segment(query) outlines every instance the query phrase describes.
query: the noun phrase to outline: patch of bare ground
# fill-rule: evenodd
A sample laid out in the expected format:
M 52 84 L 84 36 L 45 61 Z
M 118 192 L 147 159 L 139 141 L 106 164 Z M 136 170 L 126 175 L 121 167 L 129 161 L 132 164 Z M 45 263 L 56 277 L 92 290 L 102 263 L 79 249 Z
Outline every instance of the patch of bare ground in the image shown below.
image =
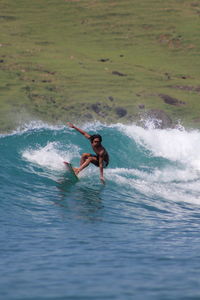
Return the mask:
M 160 44 L 167 45 L 169 49 L 170 48 L 180 48 L 181 46 L 182 40 L 182 36 L 180 35 L 174 36 L 171 34 L 161 34 L 158 39 Z
M 81 2 L 81 0 L 65 0 L 65 2 Z
M 191 92 L 189 91 L 200 93 L 200 86 L 197 87 L 184 85 L 173 85 L 175 86 L 170 86 L 170 88 L 179 89 L 181 90 Z
M 200 123 L 200 117 L 196 118 L 195 119 L 194 117 L 193 122 L 198 123 Z

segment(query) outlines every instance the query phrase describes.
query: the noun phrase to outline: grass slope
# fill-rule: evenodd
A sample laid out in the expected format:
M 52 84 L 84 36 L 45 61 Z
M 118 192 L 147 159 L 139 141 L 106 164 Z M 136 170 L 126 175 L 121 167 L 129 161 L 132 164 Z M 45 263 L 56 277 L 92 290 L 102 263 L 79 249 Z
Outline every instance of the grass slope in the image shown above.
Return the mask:
M 200 2 L 184 0 L 142 0 L 106 0 L 34 0 L 27 3 L 27 0 L 1 0 L 0 7 L 0 18 L 1 30 L 0 51 L 1 55 L 0 62 L 0 127 L 1 131 L 12 129 L 20 122 L 37 118 L 56 123 L 68 120 L 74 121 L 99 119 L 111 122 L 118 120 L 123 122 L 137 119 L 141 113 L 155 108 L 164 110 L 172 119 L 180 119 L 189 126 L 200 123 L 199 109 L 200 105 L 200 63 L 198 58 L 200 50 Z M 167 104 L 160 95 L 166 95 L 179 100 L 174 105 Z

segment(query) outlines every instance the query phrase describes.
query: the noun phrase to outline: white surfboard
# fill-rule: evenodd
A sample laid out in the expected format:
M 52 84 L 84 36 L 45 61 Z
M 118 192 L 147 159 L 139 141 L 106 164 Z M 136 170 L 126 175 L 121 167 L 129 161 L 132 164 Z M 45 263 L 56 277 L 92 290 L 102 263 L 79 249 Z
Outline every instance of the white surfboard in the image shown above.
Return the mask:
M 70 173 L 72 176 L 73 174 L 73 176 L 76 180 L 80 180 L 79 179 L 75 173 L 71 164 L 71 163 L 64 161 L 64 163 L 67 169 Z

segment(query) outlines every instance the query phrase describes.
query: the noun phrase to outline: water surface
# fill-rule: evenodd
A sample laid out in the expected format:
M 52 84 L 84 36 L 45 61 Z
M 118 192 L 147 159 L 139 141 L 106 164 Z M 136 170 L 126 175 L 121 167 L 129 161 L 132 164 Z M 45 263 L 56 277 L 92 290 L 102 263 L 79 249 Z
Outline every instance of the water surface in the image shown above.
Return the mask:
M 90 133 L 100 133 L 103 137 L 103 143 L 110 155 L 111 160 L 109 166 L 105 171 L 106 185 L 101 184 L 99 178 L 99 169 L 92 165 L 82 172 L 78 182 L 72 181 L 66 171 L 63 160 L 70 161 L 74 166 L 78 165 L 81 153 L 92 151 L 89 142 L 75 130 L 63 126 L 53 127 L 38 123 L 33 123 L 8 135 L 0 135 L 0 158 L 1 162 L 0 183 L 0 207 L 1 211 L 0 222 L 1 227 L 0 238 L 1 259 L 0 264 L 1 271 L 0 290 L 1 299 L 57 299 L 199 299 L 200 267 L 200 241 L 199 237 L 200 215 L 200 134 L 198 130 L 189 131 L 176 129 L 162 130 L 151 128 L 146 129 L 133 125 L 114 124 L 109 126 L 100 124 L 87 124 L 82 128 Z

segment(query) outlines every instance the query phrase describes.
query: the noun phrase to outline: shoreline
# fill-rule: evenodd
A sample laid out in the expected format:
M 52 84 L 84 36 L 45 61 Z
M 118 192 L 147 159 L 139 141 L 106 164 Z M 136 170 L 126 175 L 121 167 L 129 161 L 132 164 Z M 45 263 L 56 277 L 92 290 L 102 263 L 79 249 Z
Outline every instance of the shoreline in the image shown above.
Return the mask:
M 180 120 L 172 120 L 163 111 L 155 110 L 151 110 L 153 111 L 146 112 L 136 118 L 129 117 L 127 120 L 126 118 L 120 119 L 110 119 L 104 120 L 106 119 L 83 119 L 79 118 L 78 120 L 67 117 L 67 116 L 62 120 L 57 121 L 53 120 L 43 120 L 37 117 L 33 118 L 25 119 L 17 123 L 14 127 L 9 126 L 4 130 L 0 130 L 0 135 L 8 135 L 20 131 L 20 132 L 25 130 L 28 128 L 43 128 L 45 127 L 52 128 L 56 127 L 61 128 L 66 125 L 67 122 L 71 122 L 77 124 L 81 127 L 88 124 L 92 124 L 99 125 L 99 124 L 108 126 L 116 124 L 129 125 L 135 125 L 147 129 L 159 129 L 163 130 L 166 129 L 195 130 L 199 130 L 200 127 L 196 126 L 191 126 L 193 125 L 188 126 Z M 159 113 L 161 117 L 159 119 Z
M 159 1 L 155 2 L 153 7 L 147 0 L 123 1 L 123 5 L 117 0 L 114 6 L 110 4 L 99 1 L 97 5 L 93 5 L 88 1 L 62 1 L 58 2 L 54 0 L 40 3 L 32 2 L 27 6 L 26 0 L 22 0 L 18 3 L 2 0 L 1 25 L 2 38 L 0 46 L 1 57 L 0 62 L 1 83 L 0 108 L 0 131 L 10 131 L 21 123 L 34 119 L 39 119 L 52 123 L 61 123 L 68 119 L 73 121 L 82 120 L 83 122 L 95 120 L 110 122 L 138 122 L 145 115 L 154 110 L 162 111 L 166 114 L 168 119 L 167 124 L 176 124 L 180 119 L 185 127 L 200 127 L 200 78 L 199 71 L 200 67 L 198 58 L 200 50 L 199 15 L 200 3 L 183 5 L 182 2 L 167 1 L 167 9 L 163 9 L 163 4 Z

